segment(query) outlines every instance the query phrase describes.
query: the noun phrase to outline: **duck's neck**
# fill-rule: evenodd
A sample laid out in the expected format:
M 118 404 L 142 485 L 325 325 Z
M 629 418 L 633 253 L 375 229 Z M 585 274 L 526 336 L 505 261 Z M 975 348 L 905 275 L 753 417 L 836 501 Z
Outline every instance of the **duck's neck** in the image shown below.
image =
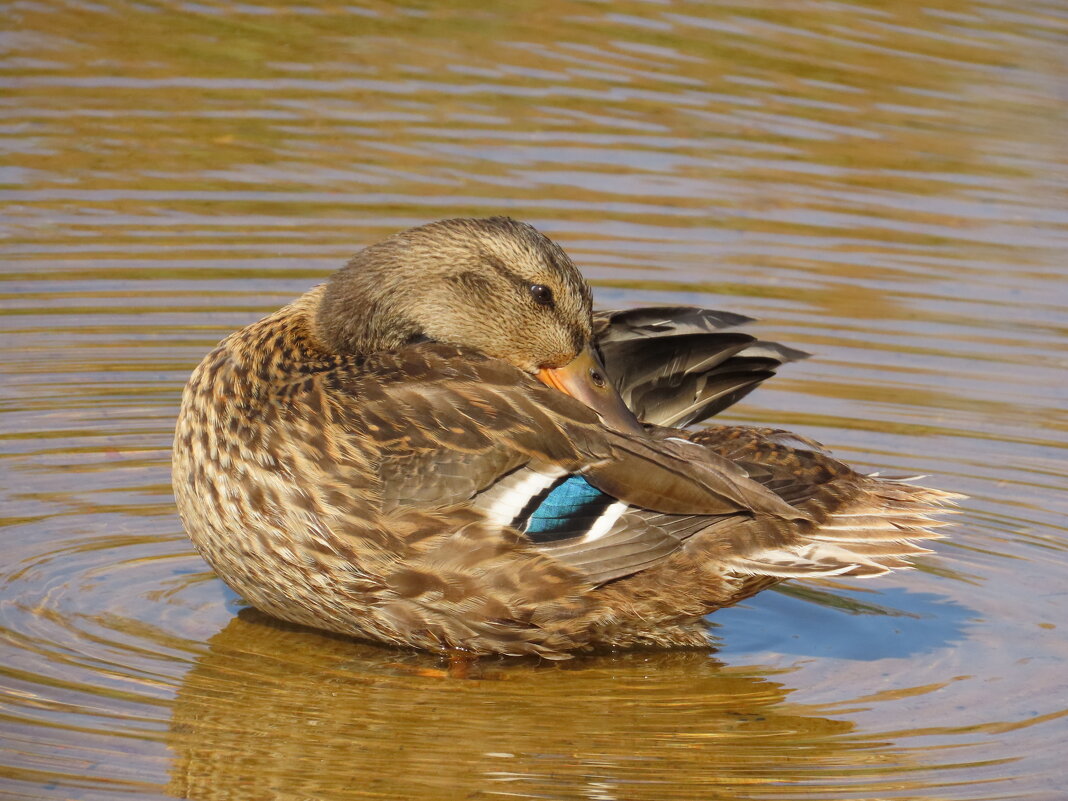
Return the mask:
M 317 337 L 329 351 L 337 354 L 350 355 L 368 354 L 385 350 L 393 350 L 424 338 L 423 332 L 411 317 L 412 296 L 387 272 L 375 269 L 374 265 L 364 262 L 358 255 L 349 265 L 333 275 L 323 288 L 314 319 L 314 329 Z

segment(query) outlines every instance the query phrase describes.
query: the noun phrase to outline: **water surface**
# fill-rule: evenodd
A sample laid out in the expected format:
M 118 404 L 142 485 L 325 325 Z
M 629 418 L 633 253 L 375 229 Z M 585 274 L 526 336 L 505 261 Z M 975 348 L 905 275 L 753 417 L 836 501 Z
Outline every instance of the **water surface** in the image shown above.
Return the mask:
M 736 3 L 546 2 L 495 7 L 472 3 L 150 3 L 17 0 L 5 5 L 0 40 L 0 324 L 0 795 L 14 799 L 318 799 L 535 797 L 549 799 L 1058 799 L 1068 784 L 1062 749 L 1068 734 L 1068 528 L 1068 147 L 1068 10 L 1059 2 Z M 914 570 L 870 581 L 795 582 L 711 617 L 717 652 L 607 654 L 559 664 L 487 659 L 467 681 L 443 677 L 437 659 L 283 626 L 245 609 L 193 552 L 180 527 L 170 494 L 169 449 L 181 386 L 192 367 L 216 341 L 316 284 L 357 249 L 398 229 L 442 217 L 501 213 L 526 219 L 562 242 L 592 281 L 601 306 L 696 303 L 760 317 L 756 332 L 814 352 L 725 415 L 730 421 L 792 427 L 867 470 L 929 475 L 928 484 L 971 495 L 956 531 Z

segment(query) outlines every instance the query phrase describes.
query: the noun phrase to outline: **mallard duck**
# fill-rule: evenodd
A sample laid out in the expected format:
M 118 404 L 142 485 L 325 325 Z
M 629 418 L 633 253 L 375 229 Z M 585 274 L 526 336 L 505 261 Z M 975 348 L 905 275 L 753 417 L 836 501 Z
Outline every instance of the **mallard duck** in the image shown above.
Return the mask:
M 195 369 L 184 391 L 174 444 L 173 477 L 178 509 L 192 542 L 221 578 L 253 606 L 280 619 L 357 637 L 447 653 L 534 655 L 555 659 L 594 647 L 707 646 L 705 616 L 787 578 L 879 575 L 928 550 L 912 541 L 935 536 L 932 515 L 959 496 L 908 482 L 858 474 L 808 439 L 776 429 L 717 425 L 687 431 L 749 392 L 782 365 L 805 354 L 726 329 L 747 321 L 746 317 L 682 306 L 594 313 L 588 285 L 562 248 L 526 223 L 497 218 L 445 220 L 404 231 L 362 251 L 332 277 L 282 309 L 226 338 Z

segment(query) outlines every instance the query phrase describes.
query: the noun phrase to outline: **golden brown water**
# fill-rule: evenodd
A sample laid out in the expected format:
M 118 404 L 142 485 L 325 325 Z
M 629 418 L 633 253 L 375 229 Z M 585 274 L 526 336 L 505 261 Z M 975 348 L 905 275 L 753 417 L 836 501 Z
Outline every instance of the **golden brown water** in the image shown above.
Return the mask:
M 1056 799 L 1068 797 L 1068 527 L 1068 10 L 1063 2 L 725 3 L 568 2 L 319 4 L 12 0 L 0 8 L 0 196 L 3 200 L 0 381 L 0 797 L 15 799 L 650 799 Z M 960 528 L 914 571 L 866 582 L 795 583 L 712 617 L 719 652 L 604 655 L 559 665 L 488 660 L 467 680 L 440 678 L 436 659 L 283 627 L 247 611 L 193 553 L 175 515 L 169 487 L 169 447 L 181 383 L 217 339 L 304 291 L 361 247 L 397 229 L 444 216 L 504 213 L 530 220 L 564 244 L 594 282 L 601 306 L 675 302 L 726 308 L 763 319 L 758 332 L 814 352 L 728 414 L 733 421 L 790 426 L 865 468 L 933 475 L 928 484 L 971 494 Z

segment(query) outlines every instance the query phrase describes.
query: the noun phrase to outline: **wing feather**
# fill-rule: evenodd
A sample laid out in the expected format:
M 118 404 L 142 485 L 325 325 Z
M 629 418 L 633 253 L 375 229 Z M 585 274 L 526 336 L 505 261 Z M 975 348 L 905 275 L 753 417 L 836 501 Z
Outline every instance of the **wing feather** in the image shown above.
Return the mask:
M 625 435 L 605 428 L 592 410 L 503 363 L 435 343 L 421 343 L 363 366 L 363 375 L 332 376 L 331 391 L 344 394 L 344 427 L 375 446 L 383 508 L 441 508 L 464 503 L 506 528 L 534 490 L 564 474 L 578 474 L 607 495 L 631 505 L 591 538 L 587 531 L 602 519 L 594 512 L 533 547 L 597 585 L 663 566 L 684 548 L 693 559 L 710 558 L 738 576 L 774 579 L 803 576 L 878 575 L 928 551 L 912 541 L 936 537 L 937 515 L 958 496 L 900 481 L 860 475 L 826 454 L 818 444 L 776 429 L 713 426 L 696 433 L 651 426 L 646 437 Z M 602 321 L 602 347 L 616 359 L 634 359 L 635 364 L 620 373 L 632 398 L 644 398 L 651 415 L 675 421 L 696 420 L 754 386 L 797 352 L 744 336 L 715 332 L 737 318 L 698 311 L 673 322 L 668 314 L 649 310 Z M 681 401 L 672 401 L 670 387 L 681 387 Z

